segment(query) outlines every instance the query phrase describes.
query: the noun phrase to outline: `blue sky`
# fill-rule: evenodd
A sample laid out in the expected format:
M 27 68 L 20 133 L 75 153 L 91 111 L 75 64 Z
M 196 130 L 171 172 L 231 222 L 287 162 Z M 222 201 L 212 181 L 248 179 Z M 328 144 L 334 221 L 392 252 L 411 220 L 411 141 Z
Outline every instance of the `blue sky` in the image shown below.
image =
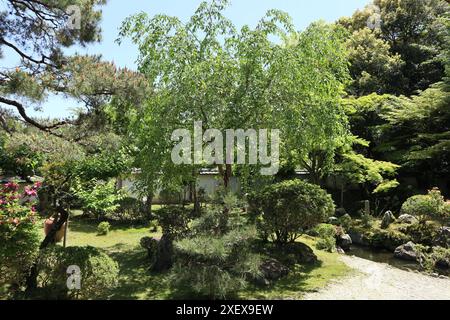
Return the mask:
M 183 20 L 187 20 L 192 14 L 201 2 L 201 0 L 109 0 L 107 5 L 103 7 L 102 33 L 103 37 L 102 42 L 85 48 L 72 48 L 69 52 L 77 52 L 85 54 L 102 54 L 105 60 L 114 61 L 118 66 L 136 69 L 135 61 L 138 53 L 136 47 L 126 41 L 120 46 L 115 43 L 121 22 L 130 15 L 143 11 L 151 15 L 162 13 L 176 16 Z M 319 20 L 332 22 L 340 17 L 351 15 L 355 10 L 361 9 L 372 1 L 368 0 L 236 0 L 232 0 L 231 5 L 224 14 L 238 27 L 247 24 L 253 27 L 261 17 L 270 9 L 279 9 L 289 13 L 297 29 L 302 30 L 312 22 Z M 64 117 L 70 114 L 70 109 L 76 107 L 76 102 L 65 99 L 61 96 L 51 96 L 42 106 L 42 112 L 30 111 L 31 115 L 42 117 Z M 0 64 L 4 66 L 5 60 L 0 60 Z

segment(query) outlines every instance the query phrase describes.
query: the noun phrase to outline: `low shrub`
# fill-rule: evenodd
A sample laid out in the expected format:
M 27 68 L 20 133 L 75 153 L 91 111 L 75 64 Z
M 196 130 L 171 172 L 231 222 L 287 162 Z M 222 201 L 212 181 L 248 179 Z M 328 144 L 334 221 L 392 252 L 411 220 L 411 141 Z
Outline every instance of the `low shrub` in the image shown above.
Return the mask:
M 101 222 L 97 227 L 97 234 L 101 236 L 107 235 L 109 233 L 111 226 L 109 222 Z
M 433 245 L 434 240 L 437 236 L 438 228 L 437 226 L 431 223 L 427 223 L 419 224 L 415 224 L 409 225 L 403 228 L 402 227 L 402 231 L 409 236 L 414 243 L 429 246 Z
M 38 277 L 39 296 L 46 299 L 91 299 L 102 298 L 113 288 L 118 284 L 118 275 L 119 271 L 118 264 L 107 255 L 95 248 L 91 247 L 71 247 L 65 248 L 55 245 L 46 249 L 40 254 L 37 265 Z M 81 285 L 79 290 L 69 290 L 67 287 L 68 274 L 67 273 L 69 266 L 75 266 L 79 267 L 81 278 Z
M 148 217 L 142 201 L 138 199 L 131 197 L 125 197 L 117 202 L 118 206 L 115 210 L 108 215 L 108 218 L 122 222 L 144 222 L 148 220 Z
M 86 213 L 91 214 L 98 219 L 106 217 L 106 215 L 113 214 L 119 207 L 119 201 L 123 198 L 123 194 L 116 189 L 114 179 L 107 182 L 97 181 L 96 179 L 86 182 L 77 181 L 72 189 L 73 194 L 81 201 L 81 209 Z
M 374 228 L 369 234 L 368 232 L 367 238 L 369 242 L 371 247 L 382 249 L 386 249 L 393 252 L 397 247 L 410 241 L 412 239 L 407 235 L 397 230 L 387 229 Z
M 259 255 L 252 252 L 251 245 L 257 236 L 256 227 L 246 226 L 235 227 L 239 224 L 228 221 L 227 233 L 220 233 L 215 229 L 220 220 L 219 216 L 224 213 L 219 210 L 211 210 L 208 215 L 193 222 L 195 230 L 191 236 L 174 242 L 175 262 L 169 278 L 173 288 L 188 288 L 198 295 L 211 299 L 224 299 L 236 296 L 237 291 L 244 288 L 248 283 L 247 279 L 255 279 L 262 276 L 259 268 L 261 263 Z
M 361 218 L 362 226 L 365 228 L 371 228 L 373 226 L 374 220 L 373 216 L 369 214 L 362 214 Z
M 259 193 L 252 196 L 252 210 L 261 214 L 261 219 L 258 225 L 262 234 L 270 235 L 274 241 L 280 244 L 286 244 L 290 242 L 294 242 L 301 234 L 317 225 L 317 224 L 325 221 L 334 213 L 335 207 L 332 198 L 322 189 L 318 185 L 313 185 L 301 180 L 292 180 L 283 182 L 266 187 Z
M 317 234 L 319 238 L 316 243 L 316 248 L 319 250 L 324 250 L 330 252 L 335 252 L 336 250 L 336 227 L 332 225 L 328 224 L 320 224 L 314 228 L 314 230 Z
M 427 195 L 417 195 L 409 198 L 402 206 L 401 210 L 402 214 L 408 214 L 414 216 L 418 218 L 420 223 L 424 224 L 426 221 L 434 219 L 444 221 L 450 216 L 450 206 L 445 202 L 444 198 L 441 193 L 438 189 L 434 189 L 429 191 Z
M 349 230 L 351 226 L 352 222 L 352 219 L 350 215 L 348 214 L 346 214 L 339 218 L 339 225 L 341 225 L 345 230 Z
M 431 272 L 435 272 L 449 274 L 450 264 L 450 249 L 439 247 L 431 247 L 420 245 L 416 245 L 415 248 L 418 252 L 420 266 L 427 271 Z

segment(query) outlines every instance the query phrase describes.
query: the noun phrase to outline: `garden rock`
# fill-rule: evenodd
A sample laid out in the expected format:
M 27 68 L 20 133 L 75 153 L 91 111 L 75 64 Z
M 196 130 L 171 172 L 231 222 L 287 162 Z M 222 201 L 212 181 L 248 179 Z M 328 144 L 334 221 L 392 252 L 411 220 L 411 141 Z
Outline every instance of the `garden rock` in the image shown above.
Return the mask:
M 290 243 L 285 246 L 284 250 L 283 250 L 285 254 L 294 256 L 294 259 L 296 263 L 303 264 L 312 264 L 317 262 L 318 260 L 317 256 L 314 253 L 312 249 L 308 246 L 302 243 L 298 242 L 293 242 L 295 243 Z
M 335 210 L 335 216 L 337 217 L 341 217 L 347 214 L 346 210 L 344 209 L 346 208 L 339 208 Z
M 350 245 L 351 246 L 353 242 L 351 236 L 348 234 L 342 234 L 344 235 L 340 235 L 337 240 L 337 245 L 343 249 L 346 250 L 350 249 Z
M 440 246 L 446 248 L 450 248 L 450 227 L 444 227 L 440 228 L 436 237 L 434 241 L 434 245 L 436 246 Z
M 398 221 L 399 223 L 408 224 L 413 224 L 418 222 L 417 218 L 416 218 L 413 216 L 408 214 L 404 214 L 400 216 L 399 215 Z
M 337 253 L 340 254 L 345 254 L 346 253 L 345 250 L 338 246 L 336 248 Z
M 258 283 L 261 284 L 268 284 L 267 281 L 275 281 L 280 279 L 288 275 L 289 271 L 289 269 L 276 259 L 269 259 L 267 260 L 266 260 L 261 264 L 260 269 L 263 275 L 263 279 L 258 279 Z
M 417 261 L 418 257 L 418 255 L 417 251 L 413 242 L 407 242 L 409 243 L 400 246 L 395 249 L 394 256 L 399 259 L 411 261 Z
M 353 243 L 364 246 L 370 246 L 370 242 L 362 233 L 354 231 L 349 231 L 348 233 Z
M 158 245 L 159 241 L 156 239 L 149 237 L 143 237 L 140 241 L 140 243 L 141 247 L 147 250 L 148 256 L 151 259 L 155 258 L 158 249 Z
M 331 217 L 328 219 L 328 223 L 334 225 L 338 225 L 339 223 L 339 219 L 336 217 Z
M 383 229 L 387 229 L 391 223 L 395 222 L 396 218 L 395 217 L 391 211 L 387 211 L 384 215 L 382 220 L 381 227 Z
M 163 235 L 158 244 L 156 252 L 155 262 L 152 267 L 152 271 L 160 272 L 165 271 L 171 268 L 173 263 L 173 242 L 170 236 Z

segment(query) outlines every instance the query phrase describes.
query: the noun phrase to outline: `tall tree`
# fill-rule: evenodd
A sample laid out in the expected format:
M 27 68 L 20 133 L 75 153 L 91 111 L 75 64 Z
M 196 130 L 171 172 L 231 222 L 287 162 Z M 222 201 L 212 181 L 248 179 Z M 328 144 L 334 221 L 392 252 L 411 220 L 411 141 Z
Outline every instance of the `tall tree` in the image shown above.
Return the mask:
M 444 75 L 444 63 L 441 58 L 440 54 L 448 45 L 446 38 L 445 16 L 450 10 L 447 2 L 443 0 L 374 0 L 373 4 L 362 10 L 357 11 L 351 18 L 340 19 L 339 23 L 347 28 L 352 34 L 348 43 L 353 55 L 351 70 L 355 83 L 351 92 L 359 95 L 366 94 L 369 89 L 381 94 L 388 93 L 410 95 L 419 90 L 424 90 L 432 84 L 441 80 Z
M 144 94 L 147 85 L 136 73 L 126 70 L 117 69 L 112 63 L 102 62 L 100 56 L 68 56 L 63 53 L 65 49 L 74 45 L 85 46 L 101 39 L 99 24 L 102 15 L 96 6 L 105 4 L 107 0 L 54 0 L 48 1 L 26 0 L 5 0 L 6 4 L 0 14 L 0 59 L 4 53 L 8 55 L 8 63 L 14 65 L 6 65 L 0 68 L 0 119 L 11 116 L 11 109 L 20 120 L 41 130 L 59 136 L 63 136 L 75 141 L 82 140 L 88 134 L 98 128 L 102 108 L 112 96 L 117 95 L 123 100 L 138 101 Z M 39 107 L 50 93 L 68 95 L 86 106 L 76 118 L 52 120 L 39 119 L 29 116 L 27 109 L 31 107 Z M 90 127 L 71 134 L 61 132 L 61 127 L 66 126 L 71 127 L 85 122 L 89 120 L 95 122 Z M 3 128 L 7 123 L 2 120 Z
M 170 136 L 175 129 L 184 128 L 192 133 L 194 121 L 203 121 L 203 129 L 219 129 L 223 134 L 226 129 L 280 129 L 283 143 L 281 157 L 297 166 L 305 166 L 310 170 L 316 181 L 324 174 L 338 146 L 343 143 L 348 132 L 346 118 L 339 100 L 348 77 L 347 62 L 341 34 L 337 28 L 321 23 L 314 24 L 302 33 L 295 33 L 288 14 L 272 9 L 262 18 L 254 29 L 246 25 L 239 31 L 222 14 L 229 1 L 214 1 L 202 4 L 187 23 L 182 23 L 178 18 L 160 15 L 150 18 L 145 14 L 134 15 L 124 22 L 121 32 L 122 37 L 128 36 L 140 47 L 139 70 L 144 74 L 155 89 L 155 96 L 147 102 L 146 108 L 134 115 L 130 135 L 135 138 L 142 171 L 142 181 L 154 189 L 166 179 L 180 183 L 188 177 L 195 176 L 202 165 L 193 166 L 191 154 L 185 166 L 175 166 L 171 159 L 171 151 L 174 145 Z M 217 166 L 226 187 L 232 172 L 232 166 L 217 162 Z

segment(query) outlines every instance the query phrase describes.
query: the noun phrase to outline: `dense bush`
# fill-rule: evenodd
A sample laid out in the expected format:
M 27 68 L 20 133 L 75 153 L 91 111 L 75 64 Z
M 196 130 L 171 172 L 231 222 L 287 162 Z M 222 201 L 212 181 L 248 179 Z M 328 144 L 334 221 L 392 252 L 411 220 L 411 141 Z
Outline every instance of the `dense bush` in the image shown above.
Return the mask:
M 352 218 L 351 217 L 349 214 L 346 214 L 339 218 L 339 223 L 345 230 L 349 230 L 351 226 L 352 222 Z
M 292 180 L 283 182 L 266 187 L 259 193 L 251 197 L 252 207 L 261 214 L 261 219 L 259 226 L 261 233 L 274 237 L 274 241 L 280 244 L 284 244 L 295 241 L 302 233 L 320 223 L 325 221 L 334 213 L 335 207 L 331 196 L 318 186 L 299 180 Z
M 423 268 L 427 271 L 432 272 L 445 273 L 449 273 L 450 265 L 450 249 L 439 247 L 431 247 L 420 245 L 416 245 L 415 248 L 418 253 L 418 259 L 421 266 Z
M 132 222 L 132 223 L 136 222 L 138 223 L 148 221 L 148 216 L 145 209 L 142 201 L 138 199 L 131 197 L 125 197 L 117 201 L 118 206 L 117 209 L 110 213 L 108 217 L 114 220 L 122 222 Z
M 450 206 L 445 202 L 444 198 L 441 193 L 438 189 L 434 189 L 429 191 L 428 195 L 417 195 L 409 198 L 402 206 L 401 210 L 402 214 L 407 214 L 412 215 L 417 217 L 422 224 L 429 220 L 435 219 L 443 221 L 450 216 Z
M 320 224 L 314 228 L 314 230 L 318 237 L 319 238 L 316 243 L 316 248 L 320 250 L 324 250 L 330 252 L 335 252 L 336 250 L 336 227 L 332 225 L 328 224 Z
M 103 235 L 107 235 L 109 232 L 111 227 L 110 223 L 106 222 L 101 222 L 97 227 L 97 234 L 103 236 Z
M 410 237 L 413 242 L 417 244 L 421 244 L 429 246 L 433 244 L 434 240 L 437 235 L 438 229 L 436 225 L 429 223 L 419 224 L 415 223 L 417 224 L 412 224 L 402 228 L 401 230 Z
M 38 260 L 38 279 L 39 293 L 40 297 L 48 299 L 91 299 L 102 298 L 112 289 L 117 285 L 119 269 L 117 263 L 104 253 L 93 247 L 71 247 L 65 248 L 58 246 L 51 246 L 43 251 Z M 67 283 L 68 276 L 67 271 L 69 266 L 79 266 L 81 273 L 81 285 L 80 290 L 68 290 Z
M 374 221 L 374 217 L 372 215 L 368 214 L 362 214 L 361 218 L 361 222 L 364 228 L 371 228 L 373 225 Z
M 156 217 L 160 226 L 161 226 L 163 234 L 168 235 L 174 238 L 180 237 L 186 234 L 189 229 L 188 225 L 190 221 L 190 211 L 184 207 L 178 206 L 167 206 L 162 208 L 156 213 Z
M 113 213 L 119 208 L 119 202 L 123 197 L 120 191 L 116 190 L 114 179 L 107 182 L 105 182 L 94 180 L 84 183 L 78 180 L 72 190 L 74 194 L 80 201 L 84 212 L 94 215 L 97 219 L 106 217 L 105 216 Z
M 256 230 L 253 226 L 240 227 L 230 224 L 226 234 L 218 234 L 214 232 L 214 221 L 221 220 L 211 218 L 194 221 L 196 229 L 195 235 L 175 242 L 174 245 L 176 257 L 174 266 L 172 269 L 170 279 L 174 288 L 187 288 L 200 296 L 212 299 L 222 299 L 234 297 L 237 291 L 245 287 L 248 279 L 254 279 L 261 276 L 259 255 L 252 253 L 251 244 L 257 235 Z M 217 210 L 216 214 L 223 214 Z
M 39 242 L 38 226 L 36 224 L 36 213 L 34 207 L 34 203 L 30 200 L 36 195 L 39 184 L 32 187 L 26 187 L 24 193 L 19 193 L 19 186 L 13 182 L 0 187 L 0 287 L 7 285 L 13 285 L 17 290 L 22 285 L 26 274 L 37 257 Z

